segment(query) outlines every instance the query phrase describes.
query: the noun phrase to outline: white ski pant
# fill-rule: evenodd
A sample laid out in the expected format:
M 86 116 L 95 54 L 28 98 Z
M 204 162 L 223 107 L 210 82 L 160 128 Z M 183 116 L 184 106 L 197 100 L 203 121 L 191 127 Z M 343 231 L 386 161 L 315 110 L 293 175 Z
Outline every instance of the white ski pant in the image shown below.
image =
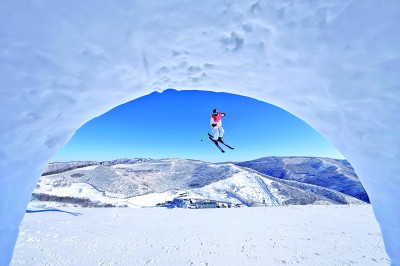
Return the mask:
M 221 137 L 221 139 L 224 133 L 224 129 L 221 127 L 214 127 L 213 126 L 212 131 L 214 135 L 214 140 L 218 140 L 219 137 Z

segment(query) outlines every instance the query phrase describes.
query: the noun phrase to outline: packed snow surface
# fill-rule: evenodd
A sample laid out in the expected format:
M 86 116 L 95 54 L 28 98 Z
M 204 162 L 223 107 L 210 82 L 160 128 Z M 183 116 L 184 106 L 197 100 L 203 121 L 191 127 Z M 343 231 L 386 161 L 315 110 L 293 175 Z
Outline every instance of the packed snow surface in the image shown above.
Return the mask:
M 13 266 L 40 265 L 198 265 L 284 265 L 288 264 L 303 265 L 328 265 L 332 266 L 353 265 L 389 265 L 389 259 L 385 252 L 381 234 L 369 205 L 330 206 L 299 206 L 223 209 L 204 209 L 200 210 L 151 208 L 145 209 L 109 208 L 105 209 L 81 208 L 67 208 L 44 210 L 31 210 L 26 214 L 22 224 L 12 263 Z

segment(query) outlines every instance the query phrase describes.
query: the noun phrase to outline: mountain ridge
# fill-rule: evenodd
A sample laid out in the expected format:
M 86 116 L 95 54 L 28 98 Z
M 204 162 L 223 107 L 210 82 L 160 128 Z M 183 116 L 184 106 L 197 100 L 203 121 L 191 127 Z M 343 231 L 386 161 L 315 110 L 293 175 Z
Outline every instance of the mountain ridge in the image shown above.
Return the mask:
M 33 195 L 36 202 L 58 198 L 73 205 L 75 197 L 77 206 L 86 196 L 90 202 L 89 206 L 96 206 L 96 202 L 101 206 L 166 206 L 166 204 L 187 207 L 202 201 L 203 206 L 266 206 L 300 204 L 363 204 L 363 200 L 354 196 L 362 195 L 362 185 L 348 161 L 326 158 L 289 156 L 291 157 L 265 157 L 250 161 L 241 162 L 213 163 L 190 159 L 174 158 L 152 159 L 148 158 L 120 159 L 100 162 L 90 161 L 58 162 L 50 163 L 38 183 Z M 346 189 L 352 184 L 356 186 L 349 188 L 350 193 L 346 193 Z M 343 187 L 339 184 L 343 181 Z

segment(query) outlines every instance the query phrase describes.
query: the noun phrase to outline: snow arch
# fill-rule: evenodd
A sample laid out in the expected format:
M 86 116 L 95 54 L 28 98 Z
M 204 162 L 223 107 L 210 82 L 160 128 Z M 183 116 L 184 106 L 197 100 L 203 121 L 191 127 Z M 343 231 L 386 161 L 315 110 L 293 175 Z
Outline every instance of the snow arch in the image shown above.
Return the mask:
M 400 25 L 400 3 L 396 1 L 276 1 L 199 1 L 124 1 L 112 2 L 86 1 L 70 1 L 60 4 L 53 1 L 37 1 L 27 2 L 1 1 L 0 6 L 0 78 L 1 82 L 0 95 L 0 165 L 2 174 L 0 178 L 0 266 L 10 261 L 21 221 L 32 191 L 45 165 L 81 125 L 89 120 L 122 103 L 164 88 L 222 91 L 250 97 L 277 105 L 306 121 L 333 143 L 356 169 L 369 195 L 382 230 L 387 251 L 394 265 L 400 265 L 400 203 L 398 199 L 400 162 L 400 120 L 399 69 L 400 37 L 397 32 Z

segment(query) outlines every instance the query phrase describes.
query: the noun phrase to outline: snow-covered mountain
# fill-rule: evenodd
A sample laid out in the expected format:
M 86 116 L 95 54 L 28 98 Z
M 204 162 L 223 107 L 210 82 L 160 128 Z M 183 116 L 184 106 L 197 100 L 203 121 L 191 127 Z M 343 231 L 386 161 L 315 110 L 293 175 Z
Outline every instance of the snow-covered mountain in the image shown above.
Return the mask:
M 210 163 L 196 160 L 171 158 L 163 159 L 119 159 L 114 161 L 98 162 L 89 161 L 85 162 L 51 163 L 39 181 L 33 195 L 31 204 L 43 206 L 66 206 L 70 205 L 106 207 L 111 206 L 142 207 L 158 206 L 199 208 L 212 207 L 263 206 L 301 204 L 363 204 L 362 199 L 350 195 L 363 189 L 350 165 L 344 161 L 320 158 L 263 158 L 252 162 L 234 163 Z M 355 189 L 347 179 L 354 180 Z M 335 178 L 344 176 L 348 178 Z
M 353 168 L 348 161 L 344 160 L 324 158 L 294 157 L 267 157 L 239 163 L 236 165 L 247 167 L 255 170 L 261 173 L 281 179 L 290 180 L 294 180 L 302 183 L 311 184 L 335 190 L 369 203 L 369 199 L 367 194 Z

